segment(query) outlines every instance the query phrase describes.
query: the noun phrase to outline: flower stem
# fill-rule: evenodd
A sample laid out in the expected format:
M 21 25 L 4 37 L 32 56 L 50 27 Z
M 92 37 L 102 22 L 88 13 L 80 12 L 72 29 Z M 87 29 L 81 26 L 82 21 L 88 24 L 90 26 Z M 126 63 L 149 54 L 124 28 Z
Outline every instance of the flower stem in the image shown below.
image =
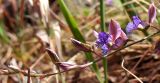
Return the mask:
M 104 32 L 105 30 L 105 7 L 104 0 L 100 0 L 100 10 L 101 24 L 101 31 Z M 104 83 L 108 83 L 107 72 L 107 60 L 104 56 L 102 60 L 103 60 L 104 76 Z
M 101 22 L 101 31 L 105 31 L 105 9 L 104 0 L 100 0 L 100 10 Z
M 107 60 L 104 56 L 103 58 L 103 62 L 104 70 L 104 80 L 105 78 L 104 83 L 108 83 L 108 79 L 107 72 L 108 72 L 107 68 L 108 64 L 107 66 Z

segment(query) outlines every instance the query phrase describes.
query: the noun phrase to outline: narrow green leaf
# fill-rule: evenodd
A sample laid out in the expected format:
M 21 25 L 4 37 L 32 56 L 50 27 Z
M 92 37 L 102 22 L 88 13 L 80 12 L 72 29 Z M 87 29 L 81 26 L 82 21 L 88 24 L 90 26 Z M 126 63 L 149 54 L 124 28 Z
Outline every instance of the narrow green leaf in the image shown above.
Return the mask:
M 131 20 L 132 18 L 132 16 L 136 15 L 136 11 L 134 5 L 135 4 L 127 4 L 129 5 L 125 5 L 124 8 L 129 16 L 130 18 Z M 121 0 L 122 5 L 123 4 L 129 1 L 127 0 Z
M 8 44 L 10 42 L 8 37 L 5 31 L 4 30 L 4 26 L 2 21 L 0 21 L 0 38 L 3 42 Z
M 104 79 L 105 77 L 104 83 L 108 83 L 108 76 L 107 75 L 108 71 L 107 67 L 108 69 L 107 65 L 108 67 L 107 63 L 107 59 L 104 57 L 103 56 L 103 61 L 104 73 Z

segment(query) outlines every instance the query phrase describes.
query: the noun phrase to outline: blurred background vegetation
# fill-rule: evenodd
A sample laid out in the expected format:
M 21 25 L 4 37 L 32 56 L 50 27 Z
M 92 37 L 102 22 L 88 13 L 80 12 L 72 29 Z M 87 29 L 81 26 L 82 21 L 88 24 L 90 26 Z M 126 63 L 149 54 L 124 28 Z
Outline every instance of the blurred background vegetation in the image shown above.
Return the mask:
M 76 38 L 74 34 L 79 38 L 82 35 L 85 39 L 81 39 L 82 41 L 86 40 L 87 43 L 94 44 L 95 38 L 92 32 L 93 30 L 100 31 L 100 25 L 99 4 L 100 6 L 99 0 L 64 0 L 65 3 L 72 15 L 75 19 L 79 31 L 80 31 L 81 35 L 76 32 L 72 30 L 70 25 L 65 17 L 63 9 L 59 6 L 58 0 L 0 0 L 0 62 L 0 74 L 4 74 L 3 70 L 9 70 L 8 65 L 13 65 L 18 68 L 26 71 L 29 67 L 32 72 L 41 73 L 52 73 L 57 71 L 52 62 L 50 58 L 44 49 L 47 45 L 43 42 L 49 43 L 52 50 L 56 52 L 62 61 L 69 61 L 78 64 L 83 64 L 87 62 L 85 58 L 85 53 L 79 51 L 71 44 L 70 38 Z M 154 51 L 152 50 L 154 42 L 150 43 L 147 41 L 142 42 L 142 43 L 134 45 L 134 46 L 124 50 L 122 52 L 115 54 L 117 56 L 110 57 L 108 61 L 109 67 L 109 81 L 112 83 L 117 83 L 121 81 L 125 77 L 125 73 L 122 68 L 120 64 L 121 60 L 119 55 L 124 55 L 127 60 L 126 65 L 130 70 L 133 66 L 146 51 L 147 50 L 148 55 L 153 55 L 145 58 L 141 65 L 135 72 L 139 76 L 141 76 L 143 80 L 147 83 L 152 79 L 156 81 L 152 83 L 159 83 L 160 81 L 159 77 L 152 78 L 152 76 L 157 75 L 155 72 L 159 72 L 160 67 L 156 67 L 160 64 L 159 57 L 155 54 L 150 54 Z M 134 15 L 138 15 L 142 20 L 147 21 L 148 15 L 148 9 L 151 2 L 150 0 L 104 0 L 105 4 L 105 21 L 106 29 L 108 28 L 108 24 L 111 19 L 117 20 L 120 24 L 124 31 L 127 23 L 131 21 L 131 17 Z M 87 82 L 95 83 L 99 83 L 97 79 L 95 74 L 88 67 L 84 70 L 76 70 L 70 71 L 64 74 L 65 79 L 66 83 L 89 83 Z M 27 77 L 22 74 L 12 74 L 10 75 L 0 75 L 0 83 L 27 83 Z M 33 78 L 30 80 L 34 83 L 38 83 L 40 81 L 43 83 L 55 83 L 57 79 L 55 75 L 41 79 L 39 78 Z M 160 13 L 159 15 L 160 2 L 157 0 L 152 0 L 155 4 L 157 8 L 157 20 L 152 24 L 159 27 L 160 21 Z M 134 31 L 132 35 L 129 35 L 129 38 L 135 41 L 144 37 L 145 37 L 141 31 Z M 103 73 L 102 63 L 98 63 L 99 68 L 101 73 Z M 153 34 L 156 30 L 152 28 L 148 30 L 149 34 Z M 129 76 L 130 82 L 131 83 L 135 81 L 133 77 Z M 157 41 L 160 37 L 156 36 L 152 40 Z M 97 56 L 93 55 L 94 58 L 99 57 Z M 138 73 L 143 71 L 145 73 Z

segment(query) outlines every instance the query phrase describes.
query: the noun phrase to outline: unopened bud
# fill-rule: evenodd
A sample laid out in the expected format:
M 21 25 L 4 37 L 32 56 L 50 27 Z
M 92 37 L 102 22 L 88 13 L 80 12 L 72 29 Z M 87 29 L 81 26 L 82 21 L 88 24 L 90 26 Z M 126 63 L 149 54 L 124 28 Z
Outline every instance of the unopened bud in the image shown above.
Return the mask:
M 74 46 L 80 50 L 81 51 L 90 52 L 91 50 L 91 46 L 87 44 L 81 42 L 77 40 L 71 38 L 71 40 Z
M 60 60 L 60 59 L 56 53 L 52 50 L 48 48 L 46 48 L 46 50 L 51 59 L 54 64 L 61 61 Z
M 149 19 L 149 23 L 151 23 L 155 20 L 156 16 L 156 8 L 153 2 L 149 7 L 148 13 Z

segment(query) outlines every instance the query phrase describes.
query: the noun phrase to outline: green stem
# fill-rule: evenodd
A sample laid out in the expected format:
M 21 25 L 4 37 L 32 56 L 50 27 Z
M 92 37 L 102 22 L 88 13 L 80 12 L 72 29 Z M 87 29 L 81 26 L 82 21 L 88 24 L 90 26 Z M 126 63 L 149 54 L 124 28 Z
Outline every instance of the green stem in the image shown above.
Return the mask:
M 145 36 L 148 36 L 149 34 L 147 31 L 147 29 L 142 29 L 144 30 L 141 30 Z M 146 40 L 150 41 L 148 42 L 152 42 L 152 39 L 150 38 Z
M 101 31 L 105 31 L 105 9 L 104 0 L 100 0 L 100 10 L 101 22 Z
M 104 83 L 108 83 L 108 79 L 107 72 L 108 72 L 107 67 L 107 60 L 104 56 L 103 58 L 103 62 L 104 70 L 104 80 L 105 78 Z
M 100 0 L 100 10 L 101 24 L 101 31 L 104 32 L 105 30 L 105 9 L 104 0 Z M 104 83 L 108 83 L 107 72 L 107 59 L 105 57 L 101 60 L 103 60 L 103 64 L 104 72 Z

